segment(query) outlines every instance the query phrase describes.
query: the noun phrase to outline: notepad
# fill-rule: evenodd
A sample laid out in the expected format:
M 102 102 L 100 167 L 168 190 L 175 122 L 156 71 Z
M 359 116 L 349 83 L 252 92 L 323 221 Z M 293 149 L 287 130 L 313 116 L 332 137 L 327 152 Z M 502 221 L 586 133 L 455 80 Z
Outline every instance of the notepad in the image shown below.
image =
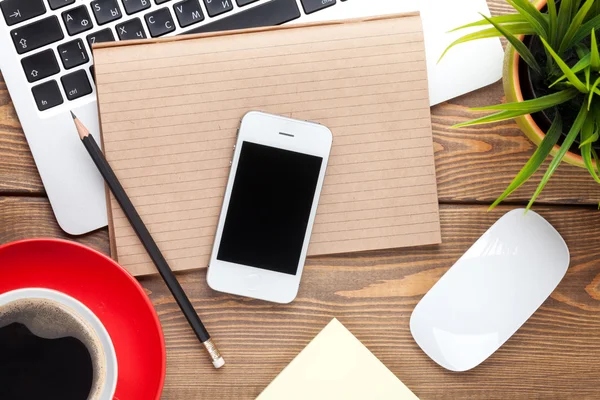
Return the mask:
M 329 400 L 333 399 L 356 400 L 419 400 L 416 396 L 379 360 L 349 331 L 336 319 L 333 319 L 296 357 L 257 398 L 257 400 Z
M 94 49 L 95 68 L 104 151 L 108 160 L 172 268 L 178 270 L 206 267 L 210 256 L 240 118 L 251 109 L 324 124 L 333 131 L 333 146 L 308 253 L 318 255 L 431 244 L 441 242 L 423 34 L 418 13 L 351 21 L 265 28 L 155 40 L 102 44 Z M 111 195 L 109 224 L 113 256 L 134 275 L 155 273 L 154 266 L 115 200 Z

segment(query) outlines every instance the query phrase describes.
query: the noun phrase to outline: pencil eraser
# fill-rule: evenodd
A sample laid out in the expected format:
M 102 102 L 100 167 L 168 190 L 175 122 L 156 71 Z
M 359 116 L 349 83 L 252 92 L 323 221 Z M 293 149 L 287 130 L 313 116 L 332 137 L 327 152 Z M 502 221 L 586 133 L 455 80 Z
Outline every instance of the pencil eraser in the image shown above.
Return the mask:
M 225 362 L 223 358 L 221 357 L 219 357 L 219 358 L 213 361 L 213 363 L 214 367 L 218 369 L 225 365 Z

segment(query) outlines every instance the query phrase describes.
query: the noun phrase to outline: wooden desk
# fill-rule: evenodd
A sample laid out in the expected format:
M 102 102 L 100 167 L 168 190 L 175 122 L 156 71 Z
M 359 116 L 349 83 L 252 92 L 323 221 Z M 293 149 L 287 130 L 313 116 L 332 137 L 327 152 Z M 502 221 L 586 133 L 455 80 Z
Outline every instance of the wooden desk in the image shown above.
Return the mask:
M 179 274 L 179 279 L 229 363 L 222 371 L 215 371 L 159 277 L 147 277 L 140 280 L 159 312 L 166 339 L 168 363 L 163 399 L 253 399 L 333 317 L 337 317 L 378 357 L 422 399 L 598 398 L 600 391 L 600 212 L 598 208 L 600 188 L 584 170 L 562 164 L 534 208 L 557 228 L 570 247 L 572 259 L 570 269 L 559 287 L 527 323 L 491 358 L 472 371 L 458 374 L 446 371 L 427 358 L 414 342 L 409 331 L 409 317 L 415 305 L 437 280 L 484 231 L 506 211 L 526 203 L 541 175 L 525 185 L 505 205 L 488 214 L 486 206 L 499 195 L 535 149 L 512 121 L 479 128 L 452 130 L 448 126 L 475 116 L 466 108 L 500 102 L 503 96 L 500 83 L 432 108 L 443 245 L 314 258 L 308 260 L 298 298 L 290 305 L 282 306 L 215 293 L 206 286 L 204 270 Z M 0 75 L 0 243 L 31 237 L 67 237 L 57 226 L 6 88 Z M 82 237 L 69 237 L 108 254 L 108 233 L 104 229 Z M 504 13 L 507 9 L 503 0 L 489 0 L 493 14 Z

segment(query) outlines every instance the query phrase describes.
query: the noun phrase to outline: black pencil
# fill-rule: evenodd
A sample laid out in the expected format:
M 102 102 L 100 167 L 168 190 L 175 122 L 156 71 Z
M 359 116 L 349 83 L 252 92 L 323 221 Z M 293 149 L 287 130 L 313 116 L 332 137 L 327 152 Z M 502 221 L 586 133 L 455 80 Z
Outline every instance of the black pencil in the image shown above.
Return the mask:
M 71 112 L 74 121 L 79 135 L 84 145 L 91 157 L 126 216 L 172 294 L 193 330 L 208 352 L 215 367 L 219 368 L 224 365 L 224 361 L 217 348 L 184 291 L 136 210 L 93 137 L 80 120 Z

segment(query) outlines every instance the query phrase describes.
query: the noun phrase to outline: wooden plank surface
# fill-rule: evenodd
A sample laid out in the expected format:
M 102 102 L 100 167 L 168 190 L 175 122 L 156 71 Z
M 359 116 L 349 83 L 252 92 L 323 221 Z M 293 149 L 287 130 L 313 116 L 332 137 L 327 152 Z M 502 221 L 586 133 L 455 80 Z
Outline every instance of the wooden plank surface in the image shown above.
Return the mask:
M 55 220 L 51 207 L 47 198 L 43 197 L 5 196 L 0 191 L 0 244 L 22 239 L 46 237 L 53 237 L 74 240 L 91 247 L 106 254 L 110 254 L 107 229 L 102 229 L 86 235 L 77 237 L 69 235 L 62 231 Z
M 502 87 L 499 83 L 432 108 L 443 239 L 443 245 L 408 249 L 398 249 L 309 259 L 298 299 L 290 305 L 282 306 L 215 293 L 206 287 L 204 270 L 179 274 L 182 284 L 226 357 L 228 364 L 222 372 L 213 369 L 161 280 L 155 276 L 140 280 L 158 310 L 167 342 L 168 371 L 163 397 L 170 400 L 219 399 L 250 399 L 257 395 L 333 316 L 338 318 L 422 399 L 462 399 L 469 398 L 502 399 L 596 399 L 600 390 L 600 252 L 600 215 L 595 206 L 600 199 L 600 187 L 581 169 L 563 164 L 540 198 L 540 205 L 535 208 L 561 232 L 571 250 L 572 260 L 569 272 L 552 296 L 512 339 L 487 361 L 471 372 L 456 374 L 443 370 L 425 356 L 409 335 L 408 322 L 414 306 L 443 273 L 497 218 L 514 206 L 504 206 L 489 214 L 484 206 L 498 196 L 535 149 L 512 121 L 484 127 L 450 129 L 450 125 L 476 116 L 468 108 L 503 101 Z M 105 229 L 81 237 L 71 237 L 60 231 L 54 219 L 5 85 L 0 74 L 0 243 L 31 237 L 60 237 L 76 240 L 108 254 L 108 237 Z M 521 203 L 527 200 L 535 187 L 539 175 L 510 198 L 512 202 Z M 504 0 L 487 0 L 494 15 L 510 10 Z
M 600 372 L 600 250 L 596 243 L 600 233 L 600 213 L 592 207 L 572 206 L 538 207 L 537 211 L 551 222 L 563 236 L 571 250 L 572 262 L 567 275 L 553 294 L 516 335 L 488 360 L 471 372 L 457 374 L 448 372 L 435 364 L 417 347 L 409 332 L 409 317 L 416 303 L 437 280 L 494 221 L 512 207 L 502 207 L 489 214 L 483 205 L 441 205 L 443 245 L 407 249 L 397 249 L 308 259 L 298 299 L 290 305 L 283 306 L 216 293 L 206 286 L 204 270 L 178 274 L 180 281 L 226 358 L 229 365 L 221 371 L 215 371 L 161 280 L 156 277 L 141 278 L 141 283 L 157 308 L 166 337 L 168 365 L 163 399 L 253 399 L 332 317 L 337 317 L 377 356 L 422 399 L 532 399 L 597 398 Z M 66 237 L 53 221 L 48 203 L 44 198 L 0 198 L 0 242 L 35 236 Z M 107 251 L 106 232 L 98 232 L 77 240 L 102 251 Z
M 1 73 L 0 74 L 0 193 L 20 194 L 31 195 L 44 195 L 44 190 L 42 184 L 19 122 L 5 83 Z
M 522 133 L 514 122 L 510 121 L 487 126 L 457 129 L 450 128 L 453 124 L 472 118 L 476 115 L 467 108 L 501 102 L 503 96 L 502 85 L 498 83 L 432 108 L 432 115 L 439 197 L 441 201 L 489 202 L 501 194 L 536 148 Z M 44 190 L 4 83 L 0 74 L 0 192 L 29 195 L 44 195 Z M 600 200 L 600 187 L 589 175 L 578 168 L 563 164 L 540 197 L 540 203 L 572 204 L 576 203 L 597 204 Z M 510 201 L 525 201 L 529 199 L 541 177 L 539 173 L 511 197 Z
M 594 244 L 598 228 L 585 229 L 600 223 L 600 216 L 596 211 L 577 208 L 540 208 L 540 213 L 556 226 L 573 250 L 571 268 L 555 293 L 510 341 L 482 365 L 467 373 L 451 373 L 434 364 L 416 345 L 409 332 L 409 317 L 416 303 L 447 269 L 507 208 L 489 214 L 480 206 L 446 205 L 441 208 L 443 244 L 439 246 L 365 253 L 357 257 L 340 256 L 309 260 L 297 300 L 289 306 L 276 306 L 226 295 L 217 295 L 206 287 L 203 273 L 187 273 L 179 276 L 229 363 L 227 370 L 214 371 L 206 362 L 174 303 L 155 280 L 141 283 L 151 292 L 167 334 L 169 374 L 165 386 L 165 398 L 200 399 L 209 398 L 252 399 L 314 336 L 333 317 L 337 317 L 387 366 L 422 399 L 533 399 L 598 398 L 600 365 L 597 361 L 600 350 L 600 279 L 598 263 L 600 252 Z

